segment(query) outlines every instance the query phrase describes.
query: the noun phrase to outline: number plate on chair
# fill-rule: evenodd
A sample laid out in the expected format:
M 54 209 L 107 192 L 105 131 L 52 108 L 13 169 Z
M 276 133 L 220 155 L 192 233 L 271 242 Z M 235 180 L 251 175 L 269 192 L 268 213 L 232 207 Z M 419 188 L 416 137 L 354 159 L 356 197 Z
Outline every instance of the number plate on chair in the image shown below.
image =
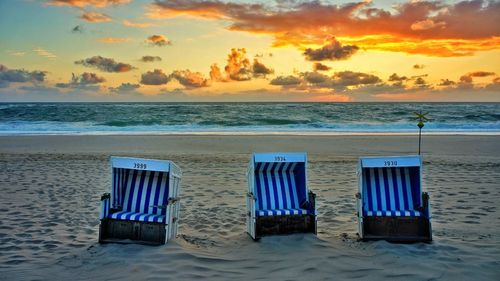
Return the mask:
M 274 160 L 278 162 L 285 162 L 286 160 L 287 159 L 283 156 L 275 156 Z
M 134 169 L 146 169 L 147 167 L 148 166 L 144 163 L 134 163 Z
M 387 167 L 389 167 L 398 166 L 398 165 L 397 161 L 393 160 L 385 160 L 384 162 L 384 166 Z

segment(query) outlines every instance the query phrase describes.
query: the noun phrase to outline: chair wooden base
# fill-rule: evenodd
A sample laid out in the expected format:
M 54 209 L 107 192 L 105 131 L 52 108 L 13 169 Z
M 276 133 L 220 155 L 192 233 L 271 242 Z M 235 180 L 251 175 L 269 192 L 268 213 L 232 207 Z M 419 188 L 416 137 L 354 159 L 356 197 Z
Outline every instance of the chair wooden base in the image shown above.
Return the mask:
M 281 216 L 276 216 L 256 217 L 256 240 L 262 236 L 271 235 L 285 234 L 298 233 L 317 233 L 316 226 L 316 219 L 314 215 L 285 215 Z
M 166 234 L 166 225 L 158 223 L 144 222 L 128 221 L 109 219 L 102 219 L 100 224 L 99 235 L 99 243 L 122 243 L 126 244 L 130 243 L 154 245 L 161 245 L 165 244 Z
M 432 241 L 432 236 L 431 225 L 429 219 L 424 217 L 363 217 L 363 240 L 385 240 L 393 242 L 428 242 Z

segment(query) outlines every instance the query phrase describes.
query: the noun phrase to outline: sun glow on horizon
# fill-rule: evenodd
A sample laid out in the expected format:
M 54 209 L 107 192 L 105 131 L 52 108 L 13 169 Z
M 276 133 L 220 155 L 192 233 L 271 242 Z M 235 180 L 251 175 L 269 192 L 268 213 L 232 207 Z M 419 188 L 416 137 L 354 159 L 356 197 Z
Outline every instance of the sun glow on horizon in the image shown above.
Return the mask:
M 500 101 L 500 27 L 497 22 L 500 1 L 449 2 L 445 1 L 370 2 L 358 1 L 334 4 L 324 1 L 312 1 L 307 3 L 247 1 L 125 1 L 49 0 L 38 2 L 3 1 L 0 5 L 0 50 L 0 97 L 2 101 L 157 101 L 343 101 Z

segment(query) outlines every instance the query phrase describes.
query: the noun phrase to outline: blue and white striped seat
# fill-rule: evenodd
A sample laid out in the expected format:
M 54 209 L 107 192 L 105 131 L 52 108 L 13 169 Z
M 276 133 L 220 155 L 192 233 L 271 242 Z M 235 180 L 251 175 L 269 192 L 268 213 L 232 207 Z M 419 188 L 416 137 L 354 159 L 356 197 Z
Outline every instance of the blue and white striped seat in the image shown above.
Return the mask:
M 416 217 L 424 215 L 418 209 L 422 206 L 420 195 L 420 181 L 418 168 L 412 167 L 395 167 L 389 168 L 386 167 L 382 168 L 363 168 L 363 192 L 364 196 L 363 203 L 363 216 L 399 216 Z
M 301 203 L 306 200 L 305 187 L 301 188 L 305 183 L 297 183 L 298 179 L 296 174 L 300 168 L 304 169 L 303 164 L 295 162 L 258 162 L 255 168 L 255 181 L 256 187 L 255 191 L 256 201 L 255 210 L 256 216 L 299 215 L 308 214 L 308 210 L 301 207 Z
M 114 213 L 108 214 L 108 218 L 120 220 L 165 223 L 166 212 L 167 208 L 169 187 L 168 180 L 169 172 L 146 171 L 114 168 L 113 191 L 114 197 L 112 198 L 113 208 L 122 210 Z

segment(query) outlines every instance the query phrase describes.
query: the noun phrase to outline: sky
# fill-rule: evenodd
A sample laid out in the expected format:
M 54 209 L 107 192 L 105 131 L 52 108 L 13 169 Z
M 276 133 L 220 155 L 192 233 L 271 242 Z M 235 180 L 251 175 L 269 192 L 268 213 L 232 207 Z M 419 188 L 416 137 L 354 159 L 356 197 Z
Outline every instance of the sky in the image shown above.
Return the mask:
M 1 0 L 0 5 L 0 102 L 75 101 L 173 101 L 205 102 L 238 101 L 348 102 L 377 101 L 423 101 L 500 102 L 500 0 L 444 1 L 394 1 L 390 0 L 356 1 L 302 1 L 298 0 L 240 1 L 205 0 L 156 0 Z

